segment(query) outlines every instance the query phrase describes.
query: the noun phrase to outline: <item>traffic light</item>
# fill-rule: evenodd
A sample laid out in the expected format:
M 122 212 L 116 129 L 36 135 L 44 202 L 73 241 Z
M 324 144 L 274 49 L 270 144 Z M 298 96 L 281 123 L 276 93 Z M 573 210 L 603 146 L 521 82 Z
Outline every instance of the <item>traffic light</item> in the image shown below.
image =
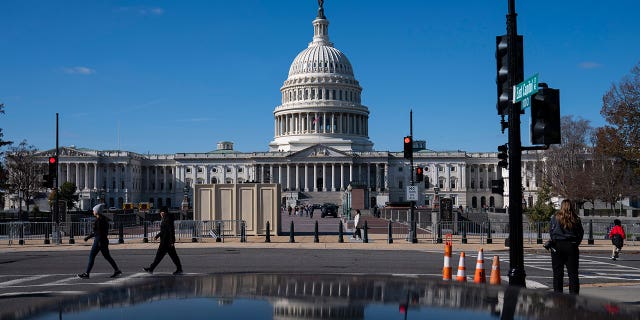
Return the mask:
M 491 180 L 491 189 L 493 194 L 504 194 L 504 180 L 500 179 L 498 180 Z
M 416 167 L 416 181 L 420 182 L 424 180 L 424 172 L 422 167 Z
M 54 183 L 54 179 L 58 178 L 57 177 L 57 158 L 55 157 L 49 157 L 48 160 L 48 178 L 49 184 L 48 188 L 52 188 Z
M 413 157 L 413 141 L 412 136 L 405 136 L 404 139 L 404 158 L 407 159 L 412 159 Z
M 512 99 L 512 89 L 509 83 L 509 77 L 511 76 L 515 77 L 513 83 L 518 84 L 524 80 L 523 55 L 523 38 L 520 34 L 516 36 L 517 41 L 515 53 L 516 57 L 516 65 L 517 72 L 513 70 L 509 70 L 508 41 L 508 35 L 503 35 L 501 36 L 496 36 L 496 66 L 497 74 L 496 78 L 497 90 L 497 109 L 498 115 L 508 115 Z
M 498 159 L 499 159 L 498 163 L 498 167 L 505 168 L 509 167 L 508 166 L 508 144 L 498 145 Z
M 531 97 L 531 143 L 535 145 L 541 145 L 561 144 L 560 114 L 560 110 L 559 89 L 548 88 L 546 84 L 540 83 L 538 92 Z

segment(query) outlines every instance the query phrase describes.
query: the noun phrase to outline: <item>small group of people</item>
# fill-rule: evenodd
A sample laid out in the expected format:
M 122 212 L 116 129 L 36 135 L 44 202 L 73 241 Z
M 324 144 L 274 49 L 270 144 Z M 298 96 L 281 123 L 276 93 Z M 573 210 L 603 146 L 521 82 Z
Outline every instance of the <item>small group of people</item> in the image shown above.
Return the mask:
M 313 205 L 311 204 L 304 204 L 300 205 L 296 205 L 295 207 L 289 206 L 286 207 L 286 210 L 289 216 L 293 215 L 298 216 L 306 216 L 312 218 L 313 218 L 313 213 L 315 209 Z
M 122 272 L 109 252 L 109 241 L 108 237 L 109 223 L 108 219 L 104 214 L 104 204 L 99 204 L 93 207 L 93 214 L 95 218 L 93 225 L 93 232 L 84 238 L 85 242 L 94 237 L 94 241 L 89 256 L 89 260 L 85 272 L 77 275 L 81 279 L 89 279 L 97 254 L 102 253 L 103 257 L 107 260 L 114 270 L 113 274 L 109 277 L 114 278 L 121 276 Z M 167 206 L 160 209 L 160 214 L 162 219 L 159 233 L 155 235 L 154 240 L 160 238 L 160 243 L 154 260 L 150 266 L 142 268 L 145 272 L 152 273 L 156 267 L 164 257 L 168 253 L 176 267 L 175 275 L 183 274 L 182 265 L 175 249 L 175 239 L 174 218 L 170 215 Z
M 552 248 L 551 253 L 553 276 L 553 286 L 554 292 L 563 293 L 563 287 L 564 269 L 566 266 L 569 282 L 569 293 L 577 295 L 580 287 L 578 274 L 579 262 L 579 246 L 584 236 L 584 231 L 581 220 L 576 212 L 574 204 L 569 200 L 564 199 L 561 203 L 560 210 L 551 217 L 550 230 L 551 246 Z M 619 219 L 615 219 L 614 224 L 609 233 L 609 238 L 612 242 L 612 254 L 610 259 L 616 261 L 623 246 L 625 235 L 624 230 Z

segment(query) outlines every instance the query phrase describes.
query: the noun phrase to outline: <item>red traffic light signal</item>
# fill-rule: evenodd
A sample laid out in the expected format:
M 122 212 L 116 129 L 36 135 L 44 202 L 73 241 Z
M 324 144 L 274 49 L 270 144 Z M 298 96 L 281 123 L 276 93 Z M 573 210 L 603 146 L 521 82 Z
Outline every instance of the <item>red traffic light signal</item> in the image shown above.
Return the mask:
M 419 182 L 424 180 L 424 169 L 421 167 L 416 167 L 416 181 L 418 181 Z
M 55 179 L 57 179 L 57 158 L 52 156 L 48 158 L 48 181 L 47 183 L 49 187 L 53 187 L 54 178 Z
M 402 314 L 406 314 L 407 310 L 407 305 L 405 304 L 400 304 L 399 307 L 399 312 Z
M 412 136 L 405 136 L 403 141 L 404 143 L 404 158 L 407 159 L 412 159 L 413 157 L 413 141 Z

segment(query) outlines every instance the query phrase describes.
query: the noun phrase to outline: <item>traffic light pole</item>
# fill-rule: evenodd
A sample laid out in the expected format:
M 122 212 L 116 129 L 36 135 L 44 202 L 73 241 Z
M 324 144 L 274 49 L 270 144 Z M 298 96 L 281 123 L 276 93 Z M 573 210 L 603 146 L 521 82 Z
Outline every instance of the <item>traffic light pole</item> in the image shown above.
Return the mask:
M 56 113 L 56 149 L 55 160 L 56 158 L 55 165 L 55 176 L 51 178 L 55 181 L 54 187 L 55 189 L 54 218 L 54 222 L 56 233 L 56 244 L 62 244 L 60 229 L 59 204 L 59 190 L 58 167 L 59 143 L 59 115 L 60 114 Z
M 510 227 L 509 238 L 510 256 L 509 285 L 514 286 L 525 287 L 524 251 L 523 246 L 522 201 L 521 187 L 522 183 L 521 174 L 521 158 L 520 103 L 510 103 L 508 124 L 509 162 L 508 170 L 509 172 L 509 223 Z M 509 89 L 517 85 L 515 77 L 521 70 L 516 69 L 523 67 L 518 65 L 516 57 L 519 55 L 517 43 L 517 28 L 515 6 L 515 0 L 508 0 L 507 30 L 508 40 L 509 71 Z
M 414 209 L 416 202 L 412 200 L 410 206 L 410 218 L 411 228 L 410 226 L 411 234 L 410 232 L 411 238 L 411 243 L 417 243 L 417 228 Z M 414 186 L 414 177 L 413 146 L 413 142 L 412 117 L 412 110 L 410 110 L 410 136 L 412 137 L 411 142 L 412 140 L 412 147 L 411 145 L 412 150 L 410 160 L 411 186 Z

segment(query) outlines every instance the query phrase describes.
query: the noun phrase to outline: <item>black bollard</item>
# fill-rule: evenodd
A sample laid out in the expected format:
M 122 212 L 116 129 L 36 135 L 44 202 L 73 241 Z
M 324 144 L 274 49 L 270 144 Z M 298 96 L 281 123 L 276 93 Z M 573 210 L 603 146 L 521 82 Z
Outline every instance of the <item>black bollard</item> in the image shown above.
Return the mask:
M 339 224 L 338 237 L 338 241 L 339 243 L 343 243 L 344 242 L 343 231 L 343 224 L 341 220 L 340 220 Z
M 72 221 L 69 226 L 69 233 L 70 231 L 69 240 L 69 244 L 75 244 L 74 233 L 74 224 Z
M 318 222 L 316 219 L 314 229 L 314 243 L 319 243 L 319 237 L 318 226 Z
M 241 235 L 240 242 L 245 243 L 246 241 L 246 222 L 243 220 L 241 223 Z
M 148 225 L 147 221 L 143 221 L 143 233 L 144 231 L 143 243 L 148 243 Z
M 50 230 L 50 225 L 51 224 L 47 223 L 45 225 L 45 235 L 44 244 L 50 244 L 50 240 L 49 236 Z
M 266 223 L 266 234 L 265 243 L 269 243 L 271 242 L 270 235 L 270 223 L 268 220 Z
M 25 244 L 24 235 L 24 223 L 20 223 L 19 228 L 19 245 L 23 245 Z
M 291 243 L 295 243 L 294 234 L 294 223 L 295 222 L 291 221 L 290 226 L 290 231 L 289 236 L 290 234 L 289 241 Z
M 492 244 L 492 234 L 490 221 L 487 221 L 487 236 L 486 243 L 488 244 Z
M 591 219 L 589 222 L 589 230 L 588 243 L 589 245 L 593 245 L 594 244 L 593 231 L 593 222 Z
M 467 230 L 466 232 L 467 227 L 467 223 L 463 221 L 462 223 L 461 221 L 462 231 L 462 238 L 461 240 L 462 244 L 466 244 L 468 243 L 467 234 Z
M 217 225 L 217 231 L 216 242 L 221 242 L 222 240 L 222 231 L 221 222 L 218 222 Z
M 392 225 L 392 221 L 389 221 L 388 224 L 388 244 L 392 244 L 393 242 L 393 238 Z
M 442 228 L 441 223 L 438 222 L 437 225 L 437 236 L 436 243 L 440 244 L 443 243 L 442 232 Z
M 366 220 L 365 219 L 364 226 L 364 230 L 363 243 L 368 243 L 368 225 Z
M 118 242 L 119 244 L 123 244 L 124 242 L 124 235 L 123 224 L 120 220 L 119 225 L 119 238 Z
M 538 244 L 542 244 L 543 243 L 542 238 L 542 233 L 541 222 L 537 222 L 537 239 L 536 243 Z
M 196 228 L 197 221 L 192 221 L 192 237 L 191 242 L 194 243 L 198 241 L 197 236 L 198 235 L 197 230 L 197 226 Z

